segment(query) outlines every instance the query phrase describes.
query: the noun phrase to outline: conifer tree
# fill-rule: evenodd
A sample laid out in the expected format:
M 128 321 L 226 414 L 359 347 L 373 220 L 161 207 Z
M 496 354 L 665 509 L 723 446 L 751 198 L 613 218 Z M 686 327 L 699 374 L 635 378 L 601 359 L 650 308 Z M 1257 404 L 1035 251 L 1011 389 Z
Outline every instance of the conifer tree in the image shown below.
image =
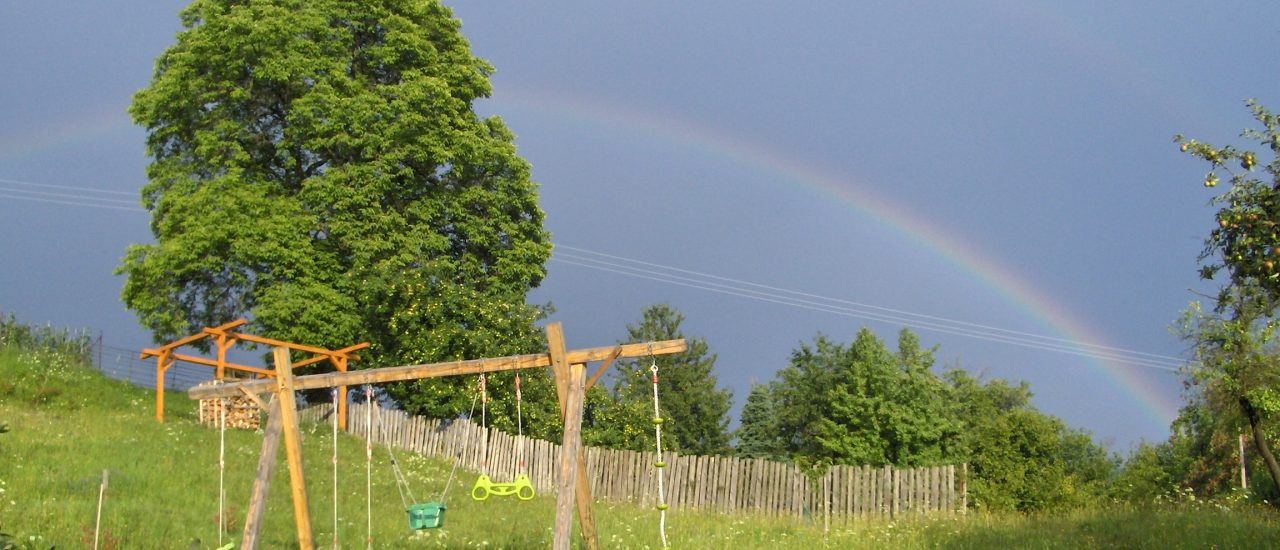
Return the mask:
M 614 402 L 601 405 L 599 410 L 608 415 L 613 426 L 594 424 L 592 430 L 613 430 L 628 434 L 640 431 L 639 426 L 646 426 L 644 438 L 612 437 L 626 448 L 648 450 L 653 448 L 651 366 L 656 364 L 658 369 L 660 404 L 663 418 L 664 447 L 682 454 L 706 455 L 727 453 L 729 449 L 728 416 L 732 396 L 730 390 L 719 388 L 713 370 L 716 359 L 704 339 L 684 336 L 680 326 L 684 318 L 680 312 L 665 303 L 644 308 L 639 324 L 627 326 L 629 342 L 655 341 L 686 338 L 689 350 L 681 353 L 633 360 L 619 361 L 610 393 Z

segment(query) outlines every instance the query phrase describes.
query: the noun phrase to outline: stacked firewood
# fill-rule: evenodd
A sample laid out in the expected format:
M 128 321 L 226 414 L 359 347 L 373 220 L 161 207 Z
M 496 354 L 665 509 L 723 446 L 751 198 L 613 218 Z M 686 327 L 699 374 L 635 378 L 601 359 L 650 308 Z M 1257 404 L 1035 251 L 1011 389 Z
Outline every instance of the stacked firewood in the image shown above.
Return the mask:
M 244 396 L 234 396 L 236 397 L 206 399 L 200 401 L 199 410 L 199 419 L 202 424 L 215 428 L 219 427 L 223 405 L 226 407 L 226 428 L 257 430 L 260 425 L 260 413 L 259 409 L 252 400 Z M 221 384 L 216 379 L 199 384 L 203 386 Z

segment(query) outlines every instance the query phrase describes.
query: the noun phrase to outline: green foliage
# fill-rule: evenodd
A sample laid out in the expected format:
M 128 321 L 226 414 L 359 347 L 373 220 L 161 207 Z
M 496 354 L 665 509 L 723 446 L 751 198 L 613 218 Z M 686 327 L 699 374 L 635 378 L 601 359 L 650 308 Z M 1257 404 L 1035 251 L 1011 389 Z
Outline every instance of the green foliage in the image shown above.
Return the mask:
M 753 384 L 742 408 L 739 429 L 735 432 L 736 440 L 733 454 L 746 458 L 780 459 L 781 447 L 771 395 L 768 386 L 763 384 Z
M 498 117 L 480 119 L 472 110 L 473 101 L 490 95 L 490 65 L 472 54 L 449 10 L 436 1 L 392 0 L 353 3 L 334 0 L 277 0 L 247 3 L 224 0 L 196 0 L 181 13 L 184 27 L 175 44 L 160 56 L 150 85 L 135 95 L 130 114 L 147 132 L 147 150 L 152 158 L 142 203 L 150 212 L 155 243 L 131 245 L 117 271 L 128 276 L 121 297 L 161 342 L 245 315 L 256 334 L 335 349 L 366 340 L 373 344 L 361 368 L 535 352 L 543 347 L 534 323 L 541 313 L 524 301 L 527 292 L 540 283 L 551 248 L 528 164 L 516 154 L 512 134 Z M 439 416 L 455 415 L 469 402 L 471 381 L 453 380 L 394 385 L 388 391 L 408 410 Z M 528 385 L 535 418 L 556 407 L 546 399 L 547 380 L 530 375 Z
M 914 466 L 946 463 L 960 459 L 958 426 L 949 386 L 931 372 L 933 350 L 921 350 L 917 336 L 905 330 L 900 334 L 897 354 L 893 353 L 872 332 L 863 328 L 848 347 L 818 335 L 812 345 L 804 344 L 792 354 L 791 365 L 779 372 L 772 397 L 777 432 L 784 435 L 780 451 L 793 460 L 807 464 L 853 464 Z
M 608 390 L 598 385 L 587 392 L 584 407 L 582 436 L 584 445 L 615 449 L 625 449 L 651 452 L 655 450 L 654 431 L 651 419 L 653 415 L 652 402 L 641 399 L 629 399 L 616 397 Z M 669 444 L 664 437 L 664 444 Z
M 1182 477 L 1178 477 L 1176 462 L 1178 457 L 1174 456 L 1173 445 L 1169 443 L 1154 445 L 1142 441 L 1130 454 L 1117 474 L 1112 486 L 1112 494 L 1116 499 L 1133 504 L 1149 504 L 1174 495 L 1178 491 Z
M 812 346 L 803 342 L 798 349 L 793 351 L 789 365 L 778 372 L 771 388 L 775 426 L 780 442 L 779 454 L 793 460 L 807 461 L 811 464 L 821 460 L 823 450 L 818 438 L 823 420 L 831 409 L 830 390 L 838 384 L 841 365 L 847 352 L 843 346 L 820 334 L 815 337 Z
M 717 380 L 713 371 L 716 358 L 703 338 L 685 336 L 680 326 L 685 317 L 677 310 L 665 303 L 645 307 L 638 325 L 627 324 L 628 342 L 658 341 L 685 338 L 689 347 L 685 352 L 635 360 L 619 360 L 615 366 L 614 381 L 607 400 L 600 394 L 589 396 L 583 431 L 585 441 L 593 441 L 608 446 L 642 451 L 654 449 L 652 366 L 657 365 L 660 409 L 663 417 L 664 448 L 681 454 L 704 455 L 726 454 L 729 450 L 728 417 L 732 396 L 729 390 L 717 387 Z
M 0 347 L 8 346 L 30 352 L 41 351 L 58 354 L 71 360 L 89 362 L 94 348 L 89 333 L 83 330 L 58 329 L 51 326 L 34 326 L 20 322 L 13 315 L 0 313 Z
M 1030 405 L 1031 391 L 1025 382 L 1015 387 L 1000 379 L 983 383 L 956 369 L 939 377 L 931 371 L 934 350 L 921 349 L 918 337 L 907 329 L 900 332 L 897 352 L 892 351 L 870 331 L 864 328 L 847 347 L 821 335 L 794 351 L 791 362 L 769 386 L 756 386 L 748 403 L 757 402 L 749 423 L 745 406 L 742 431 L 763 435 L 751 440 L 751 453 L 766 456 L 781 456 L 805 466 L 820 468 L 827 464 L 916 466 L 968 462 L 970 501 L 974 507 L 989 510 L 1031 511 L 1085 506 L 1102 502 L 1118 462 L 1086 432 L 1069 429 L 1058 419 L 1038 412 Z
M 1026 382 L 1014 387 L 999 379 L 982 384 L 961 370 L 947 372 L 946 378 L 954 389 L 963 424 L 963 446 L 970 465 L 971 480 L 969 484 L 971 500 L 977 509 L 1012 511 L 1034 511 L 1078 507 L 1099 503 L 1103 498 L 1117 468 L 1116 461 L 1085 432 L 1068 428 L 1058 419 L 1035 410 L 1030 404 L 1031 392 Z
M 1271 150 L 1272 157 L 1269 162 L 1259 163 L 1261 157 L 1254 151 L 1229 145 L 1220 147 L 1175 135 L 1181 150 L 1210 163 L 1210 169 L 1204 180 L 1205 187 L 1216 187 L 1221 172 L 1229 177 L 1230 187 L 1212 199 L 1211 204 L 1218 205 L 1217 226 L 1210 233 L 1200 258 L 1202 264 L 1201 275 L 1210 280 L 1223 270 L 1227 272 L 1230 287 L 1248 288 L 1269 303 L 1265 313 L 1269 314 L 1275 306 L 1275 297 L 1280 294 L 1280 273 L 1276 270 L 1280 259 L 1280 180 L 1280 117 L 1250 99 L 1247 104 L 1261 128 L 1247 129 L 1240 136 Z M 1228 294 L 1219 296 L 1220 307 L 1234 300 Z M 1267 180 L 1258 178 L 1259 167 Z
M 1273 480 L 1273 484 L 1280 492 L 1280 467 L 1264 436 L 1273 426 L 1276 413 L 1280 412 L 1280 371 L 1276 366 L 1276 309 L 1280 302 L 1280 235 L 1280 118 L 1251 100 L 1247 103 L 1261 129 L 1246 129 L 1241 136 L 1271 150 L 1272 159 L 1261 166 L 1264 179 L 1258 177 L 1259 155 L 1253 151 L 1228 145 L 1220 147 L 1176 136 L 1182 150 L 1210 163 L 1210 171 L 1204 185 L 1215 187 L 1220 172 L 1230 174 L 1230 186 L 1210 201 L 1217 206 L 1216 225 L 1210 232 L 1199 259 L 1201 278 L 1214 279 L 1224 273 L 1212 312 L 1202 312 L 1197 302 L 1190 305 L 1178 329 L 1183 338 L 1193 343 L 1197 361 L 1188 372 L 1198 388 L 1198 397 L 1213 417 L 1216 431 L 1229 433 L 1246 424 Z M 1239 172 L 1231 166 L 1238 162 Z
M 933 363 L 932 350 L 923 351 L 915 334 L 905 329 L 901 332 L 896 357 L 870 330 L 862 329 L 848 351 L 848 357 L 830 394 L 830 412 L 818 425 L 818 442 L 835 463 L 910 466 L 941 464 L 958 459 L 956 451 L 959 423 L 951 403 L 950 388 L 929 370 Z
M 1056 456 L 1060 453 L 1059 422 L 1029 410 L 1015 410 L 1005 414 L 984 425 L 971 439 L 972 458 L 970 464 L 973 482 L 968 486 L 976 507 L 1003 510 L 1029 511 L 1050 509 L 1065 504 L 1063 490 L 1067 474 L 1065 466 Z

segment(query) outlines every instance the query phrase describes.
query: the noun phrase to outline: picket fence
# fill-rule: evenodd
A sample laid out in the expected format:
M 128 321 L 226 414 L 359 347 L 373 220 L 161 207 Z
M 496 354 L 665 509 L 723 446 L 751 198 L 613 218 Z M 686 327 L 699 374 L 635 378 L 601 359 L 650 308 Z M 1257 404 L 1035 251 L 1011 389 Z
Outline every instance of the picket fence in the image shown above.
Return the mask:
M 663 493 L 672 508 L 695 508 L 720 512 L 747 512 L 765 516 L 824 517 L 828 521 L 844 522 L 877 517 L 897 517 L 907 514 L 964 512 L 966 501 L 965 464 L 905 469 L 861 466 L 833 466 L 821 477 L 812 480 L 796 465 L 761 459 L 714 456 L 687 456 L 667 452 Z M 427 419 L 373 405 L 377 410 L 370 411 L 367 404 L 353 403 L 349 408 L 348 432 L 360 438 L 368 438 L 367 418 L 373 413 L 373 442 L 424 455 L 456 459 L 460 469 L 486 473 L 495 481 L 511 481 L 519 472 L 527 473 L 539 494 L 555 494 L 561 446 L 554 443 L 488 429 L 464 419 L 449 420 Z M 583 447 L 593 497 L 601 501 L 624 502 L 648 506 L 656 503 L 655 453 Z M 300 421 L 328 422 L 333 404 L 319 404 L 300 411 Z

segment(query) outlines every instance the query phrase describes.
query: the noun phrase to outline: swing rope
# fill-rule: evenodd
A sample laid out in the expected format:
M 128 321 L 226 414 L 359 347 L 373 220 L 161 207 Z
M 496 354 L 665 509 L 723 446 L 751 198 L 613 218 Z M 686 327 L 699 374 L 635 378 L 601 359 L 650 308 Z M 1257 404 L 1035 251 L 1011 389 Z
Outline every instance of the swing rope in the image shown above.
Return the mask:
M 372 397 L 372 387 L 365 385 L 366 409 L 366 489 L 367 535 L 367 550 L 372 550 L 371 507 L 371 471 L 373 431 L 372 430 L 372 408 L 374 403 Z
M 225 454 L 226 412 L 227 398 L 220 399 L 220 438 L 219 461 L 218 509 L 217 513 L 218 521 L 218 544 L 220 548 L 223 544 L 223 534 L 226 525 L 225 514 L 225 492 L 224 488 Z
M 397 460 L 394 454 L 393 447 L 386 432 L 386 428 L 385 424 L 381 419 L 381 412 L 379 407 L 375 412 L 379 429 L 379 433 L 382 440 L 387 442 L 387 446 L 389 457 L 400 498 L 405 509 L 409 508 L 411 502 L 417 502 L 411 491 L 411 489 L 400 468 Z M 404 498 L 407 493 L 408 499 Z
M 339 401 L 338 389 L 334 388 L 331 393 L 333 398 L 333 408 L 332 412 L 333 420 L 332 425 L 333 451 L 332 458 L 333 480 L 333 522 L 334 526 L 333 537 L 333 546 L 335 549 L 339 548 L 338 531 L 338 442 Z
M 482 412 L 482 421 L 481 426 L 484 439 L 481 461 L 481 471 L 487 470 L 487 460 L 489 456 L 489 439 L 487 419 L 487 378 L 486 374 L 482 372 L 479 379 L 479 388 Z
M 439 499 L 440 504 L 446 503 L 445 499 L 450 488 L 460 461 L 460 457 L 461 451 L 455 458 L 444 488 Z M 474 410 L 479 393 L 473 394 L 473 395 L 473 398 L 466 418 L 469 420 L 473 418 Z
M 516 401 L 517 403 L 517 418 L 518 422 L 517 453 L 518 466 L 520 473 L 527 473 L 524 448 L 525 444 L 523 436 L 522 421 L 522 402 L 521 381 L 519 373 L 517 370 L 514 381 Z
M 656 507 L 660 514 L 659 532 L 663 549 L 669 548 L 665 530 L 667 505 L 664 494 L 663 472 L 666 465 L 663 459 L 662 432 L 661 427 L 664 421 L 661 415 L 659 407 L 658 379 L 658 367 L 655 358 L 650 368 L 652 376 L 654 414 L 653 421 L 655 432 L 657 459 L 655 463 L 657 482 L 657 503 Z

